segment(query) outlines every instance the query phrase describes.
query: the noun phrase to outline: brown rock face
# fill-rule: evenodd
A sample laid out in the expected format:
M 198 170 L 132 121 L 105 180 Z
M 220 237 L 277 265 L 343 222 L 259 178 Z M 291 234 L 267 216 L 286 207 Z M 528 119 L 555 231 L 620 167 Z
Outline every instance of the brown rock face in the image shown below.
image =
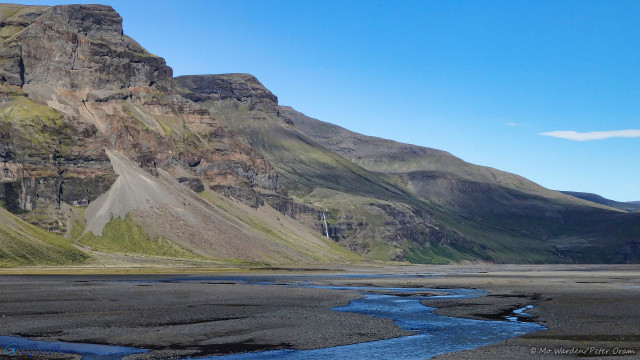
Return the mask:
M 107 251 L 144 252 L 144 246 L 112 249 L 107 244 L 132 234 L 156 248 L 156 240 L 182 255 L 190 253 L 211 259 L 255 261 L 272 263 L 341 261 L 352 256 L 345 251 L 338 251 L 293 220 L 284 218 L 265 204 L 265 199 L 276 197 L 284 190 L 278 184 L 278 174 L 264 156 L 198 102 L 205 98 L 232 99 L 255 111 L 277 114 L 277 98 L 251 75 L 239 74 L 194 80 L 206 92 L 201 95 L 172 81 L 172 71 L 161 58 L 149 53 L 122 32 L 122 19 L 110 6 L 80 5 L 37 7 L 0 4 L 0 167 L 0 201 L 6 209 L 25 220 L 52 232 L 63 234 L 81 243 L 108 247 Z M 113 218 L 127 215 L 125 235 L 102 232 Z M 8 240 L 0 233 L 0 251 Z M 81 229 L 84 220 L 92 235 Z M 70 206 L 87 207 L 84 212 Z M 95 243 L 90 236 L 100 236 Z
M 94 5 L 67 5 L 50 7 L 26 7 L 5 9 L 3 23 L 6 34 L 15 33 L 4 39 L 0 52 L 0 79 L 10 84 L 23 87 L 27 85 L 49 85 L 69 90 L 89 89 L 98 90 L 127 88 L 133 86 L 148 86 L 160 81 L 172 78 L 172 72 L 163 59 L 147 52 L 133 40 L 122 34 L 122 19 L 110 6 Z
M 201 109 L 172 89 L 172 70 L 163 59 L 148 52 L 133 40 L 122 33 L 122 17 L 110 7 L 101 5 L 70 5 L 49 7 L 2 4 L 0 8 L 0 159 L 7 170 L 0 173 L 0 197 L 14 210 L 32 211 L 38 208 L 59 207 L 61 202 L 82 206 L 88 204 L 110 188 L 117 177 L 103 149 L 116 149 L 153 174 L 162 167 L 195 191 L 222 185 L 231 194 L 243 194 L 243 200 L 254 205 L 256 196 L 252 188 L 270 190 L 277 189 L 277 176 L 269 164 L 255 151 L 222 125 L 205 110 Z M 230 96 L 251 97 L 251 89 L 229 88 Z
M 183 87 L 182 92 L 183 96 L 195 102 L 201 102 L 209 100 L 219 100 L 234 99 L 238 101 L 249 105 L 249 110 L 256 110 L 275 115 L 278 113 L 278 98 L 261 84 L 255 76 L 248 74 L 216 74 L 214 75 L 189 75 L 176 77 L 174 80 L 179 87 Z

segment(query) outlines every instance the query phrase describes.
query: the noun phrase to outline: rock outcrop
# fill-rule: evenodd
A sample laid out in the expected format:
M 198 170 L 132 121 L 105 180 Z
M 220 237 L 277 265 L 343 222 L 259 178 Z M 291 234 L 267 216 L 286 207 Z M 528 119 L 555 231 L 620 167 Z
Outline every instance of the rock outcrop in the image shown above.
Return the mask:
M 50 7 L 10 7 L 3 10 L 3 16 L 0 25 L 5 36 L 0 47 L 0 80 L 9 84 L 23 87 L 31 85 L 43 85 L 70 90 L 87 89 L 102 95 L 93 95 L 99 97 L 110 96 L 118 90 L 136 86 L 148 86 L 172 78 L 172 69 L 165 64 L 164 59 L 149 53 L 133 40 L 123 34 L 122 19 L 110 6 L 96 5 L 66 5 Z M 127 96 L 124 91 L 117 96 Z
M 219 100 L 234 99 L 241 103 L 248 104 L 249 110 L 254 110 L 274 114 L 278 114 L 278 101 L 277 97 L 262 85 L 257 78 L 249 74 L 220 74 L 216 75 L 193 75 L 179 76 L 174 79 L 177 84 L 189 91 L 182 91 L 183 96 L 195 102 L 203 102 L 209 100 Z
M 136 162 L 149 173 L 156 174 L 158 169 L 164 169 L 177 178 L 186 179 L 185 185 L 196 191 L 222 186 L 231 193 L 245 194 L 244 199 L 256 198 L 255 189 L 274 190 L 278 187 L 276 173 L 259 153 L 240 140 L 206 111 L 173 90 L 172 69 L 166 65 L 165 60 L 148 52 L 133 40 L 122 33 L 122 17 L 110 7 L 101 5 L 27 6 L 0 4 L 0 157 L 5 169 L 0 174 L 0 196 L 11 209 L 26 211 L 60 207 L 61 202 L 76 206 L 86 206 L 108 190 L 117 178 L 104 149 L 114 149 Z M 229 88 L 229 95 L 246 99 L 270 96 L 247 88 Z

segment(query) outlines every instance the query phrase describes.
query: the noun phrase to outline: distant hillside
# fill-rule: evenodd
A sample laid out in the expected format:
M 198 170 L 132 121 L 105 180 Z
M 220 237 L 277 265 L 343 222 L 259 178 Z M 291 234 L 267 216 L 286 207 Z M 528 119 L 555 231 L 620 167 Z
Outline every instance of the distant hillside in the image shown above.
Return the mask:
M 640 201 L 620 202 L 608 199 L 596 194 L 590 193 L 579 192 L 565 191 L 561 191 L 562 193 L 582 199 L 622 210 L 630 212 L 640 211 Z
M 575 234 L 578 229 L 585 229 L 583 220 L 599 218 L 606 223 L 620 214 L 618 210 L 546 189 L 520 176 L 467 163 L 443 151 L 405 144 L 355 133 L 335 125 L 310 118 L 289 107 L 278 106 L 277 99 L 252 76 L 247 74 L 224 74 L 179 77 L 174 80 L 184 88 L 183 95 L 199 104 L 236 133 L 242 136 L 274 166 L 281 182 L 297 202 L 325 210 L 331 237 L 348 248 L 374 259 L 393 258 L 421 262 L 473 259 L 503 262 L 538 262 L 597 261 L 598 254 L 610 261 L 628 261 L 638 255 L 627 243 L 635 239 L 604 234 L 601 228 L 588 233 L 590 240 L 565 246 L 563 240 Z

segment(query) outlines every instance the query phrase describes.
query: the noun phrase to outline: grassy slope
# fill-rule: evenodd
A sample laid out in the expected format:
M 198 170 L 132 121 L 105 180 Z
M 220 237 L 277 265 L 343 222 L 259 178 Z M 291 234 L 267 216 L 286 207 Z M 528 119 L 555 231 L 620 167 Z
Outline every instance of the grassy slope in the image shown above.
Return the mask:
M 490 184 L 519 191 L 523 193 L 540 196 L 569 204 L 598 207 L 598 205 L 569 196 L 545 188 L 523 177 L 495 169 L 468 163 L 444 151 L 408 144 L 400 143 L 390 140 L 359 134 L 329 123 L 308 117 L 288 107 L 282 107 L 282 115 L 292 120 L 298 129 L 308 136 L 335 153 L 345 157 L 370 171 L 389 174 L 409 174 L 413 172 L 431 172 L 437 174 L 445 174 L 450 177 L 467 181 Z
M 213 116 L 223 121 L 233 130 L 247 137 L 252 147 L 261 152 L 278 171 L 280 181 L 284 183 L 288 190 L 298 197 L 302 197 L 310 193 L 317 187 L 325 188 L 352 194 L 387 200 L 402 198 L 411 202 L 411 197 L 402 189 L 390 183 L 380 176 L 368 171 L 348 160 L 328 150 L 278 118 L 259 112 L 251 111 L 243 104 L 238 105 L 232 99 L 223 101 L 209 101 L 205 105 Z
M 181 258 L 197 258 L 196 255 L 163 238 L 152 239 L 142 227 L 138 225 L 133 221 L 132 216 L 128 214 L 124 219 L 116 218 L 112 218 L 105 226 L 103 230 L 102 236 L 97 236 L 90 232 L 88 232 L 83 235 L 79 236 L 78 240 L 81 244 L 89 246 L 93 249 L 118 253 L 148 255 Z
M 229 101 L 207 101 L 206 106 L 213 116 L 223 121 L 235 131 L 246 136 L 252 147 L 260 151 L 277 168 L 280 180 L 300 201 L 337 212 L 333 219 L 340 214 L 363 219 L 368 226 L 356 234 L 347 234 L 355 237 L 357 241 L 367 247 L 367 257 L 371 259 L 388 260 L 397 249 L 405 248 L 406 259 L 416 262 L 432 262 L 443 263 L 452 260 L 471 260 L 479 258 L 501 262 L 545 262 L 564 261 L 554 257 L 552 246 L 541 241 L 529 241 L 525 235 L 499 231 L 489 224 L 482 225 L 473 219 L 466 219 L 458 214 L 437 206 L 428 204 L 411 195 L 409 191 L 389 181 L 384 175 L 371 172 L 325 148 L 290 125 L 286 124 L 283 119 L 260 112 L 255 112 Z M 415 211 L 473 239 L 471 243 L 461 244 L 418 244 L 400 240 L 391 242 L 382 240 L 389 226 L 388 221 L 378 210 L 366 205 L 373 203 L 391 203 L 408 205 Z M 335 196 L 324 196 L 332 192 Z M 349 246 L 349 240 L 344 245 Z
M 245 224 L 250 226 L 256 234 L 295 251 L 317 262 L 328 263 L 358 262 L 363 259 L 356 254 L 349 251 L 332 241 L 313 233 L 307 228 L 287 217 L 283 216 L 267 205 L 258 209 L 254 209 L 236 201 L 224 197 L 212 191 L 208 190 L 199 194 L 205 199 L 212 204 Z
M 449 220 L 441 219 L 467 234 L 489 249 L 481 251 L 479 255 L 510 262 L 522 261 L 526 254 L 527 261 L 625 262 L 640 260 L 636 236 L 640 233 L 637 217 L 624 214 L 607 204 L 598 204 L 544 188 L 522 177 L 497 170 L 467 163 L 443 151 L 416 146 L 358 134 L 334 125 L 307 117 L 290 108 L 281 107 L 284 117 L 292 120 L 301 131 L 336 153 L 344 156 L 367 169 L 386 175 L 393 183 L 405 187 L 424 200 L 441 206 L 450 212 Z M 417 251 L 410 254 L 414 261 L 423 256 Z
M 5 210 L 0 208 L 0 267 L 34 265 L 51 265 L 74 264 L 81 263 L 88 259 L 88 255 L 72 246 L 70 241 L 59 235 L 51 233 L 33 225 L 27 223 Z
M 562 193 L 585 200 L 615 208 L 625 211 L 630 212 L 640 211 L 640 202 L 620 202 L 608 199 L 596 194 L 580 192 L 565 191 L 561 191 Z

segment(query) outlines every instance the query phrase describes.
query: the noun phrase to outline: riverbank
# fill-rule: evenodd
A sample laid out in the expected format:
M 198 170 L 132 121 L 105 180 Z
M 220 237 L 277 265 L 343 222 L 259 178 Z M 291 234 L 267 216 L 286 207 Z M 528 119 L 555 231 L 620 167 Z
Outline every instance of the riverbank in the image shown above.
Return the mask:
M 527 319 L 543 325 L 549 329 L 467 351 L 439 355 L 434 359 L 532 359 L 536 357 L 565 359 L 578 357 L 601 358 L 640 358 L 640 281 L 640 266 L 636 265 L 481 265 L 464 267 L 448 266 L 441 267 L 425 266 L 414 266 L 403 268 L 404 273 L 430 273 L 436 276 L 419 279 L 407 279 L 402 283 L 406 286 L 478 288 L 490 291 L 486 297 L 471 299 L 422 300 L 426 306 L 437 308 L 436 313 L 440 315 L 488 320 L 501 319 L 511 314 L 513 310 L 529 305 L 535 306 L 525 311 L 533 316 Z M 387 286 L 393 283 L 392 279 L 375 280 L 375 285 Z M 361 284 L 374 284 L 367 280 L 356 280 Z
M 526 311 L 533 315 L 532 320 L 547 327 L 549 329 L 468 351 L 441 355 L 434 359 L 440 360 L 451 359 L 512 359 L 557 358 L 562 359 L 583 357 L 609 359 L 640 358 L 640 276 L 640 269 L 637 265 L 629 266 L 594 266 L 570 267 L 557 269 L 543 266 L 513 270 L 497 268 L 484 274 L 478 274 L 456 279 L 457 284 L 463 286 L 475 286 L 491 291 L 490 295 L 476 301 L 459 300 L 445 304 L 435 302 L 428 305 L 438 307 L 437 313 L 450 316 L 477 317 L 489 317 L 502 314 L 507 311 L 525 304 L 533 304 L 534 308 Z
M 344 305 L 361 296 L 353 291 L 237 284 L 230 274 L 208 274 L 200 278 L 196 275 L 104 275 L 0 276 L 0 292 L 2 335 L 28 336 L 48 340 L 109 344 L 151 349 L 150 354 L 129 356 L 132 358 L 161 358 L 178 355 L 205 355 L 288 348 L 307 349 L 356 343 L 408 335 L 389 320 L 358 314 L 331 311 L 332 307 Z M 418 266 L 330 269 L 332 274 L 362 274 L 366 276 L 313 279 L 314 283 L 333 285 L 444 288 L 475 288 L 490 291 L 486 297 L 469 299 L 424 300 L 426 306 L 438 308 L 436 312 L 441 315 L 482 319 L 501 319 L 515 309 L 528 305 L 535 305 L 528 311 L 536 321 L 549 329 L 472 350 L 441 355 L 435 359 L 532 359 L 531 350 L 540 351 L 592 347 L 598 349 L 628 349 L 640 352 L 638 313 L 640 300 L 640 266 L 570 266 L 566 265 L 504 266 L 479 265 L 475 266 Z M 273 274 L 310 276 L 314 271 L 285 271 L 268 272 Z M 365 274 L 392 274 L 384 277 L 370 277 Z M 185 282 L 171 282 L 178 278 L 190 278 Z M 227 279 L 206 280 L 221 275 Z
M 308 349 L 357 343 L 390 338 L 411 334 L 398 328 L 391 320 L 350 313 L 340 313 L 329 309 L 346 304 L 362 296 L 354 292 L 292 287 L 237 284 L 233 279 L 171 282 L 180 276 L 154 275 L 85 275 L 79 276 L 56 275 L 52 276 L 0 276 L 0 294 L 2 335 L 27 337 L 42 340 L 117 345 L 153 350 L 149 355 L 137 355 L 132 358 L 150 358 L 180 355 L 199 356 L 251 351 L 293 348 Z

